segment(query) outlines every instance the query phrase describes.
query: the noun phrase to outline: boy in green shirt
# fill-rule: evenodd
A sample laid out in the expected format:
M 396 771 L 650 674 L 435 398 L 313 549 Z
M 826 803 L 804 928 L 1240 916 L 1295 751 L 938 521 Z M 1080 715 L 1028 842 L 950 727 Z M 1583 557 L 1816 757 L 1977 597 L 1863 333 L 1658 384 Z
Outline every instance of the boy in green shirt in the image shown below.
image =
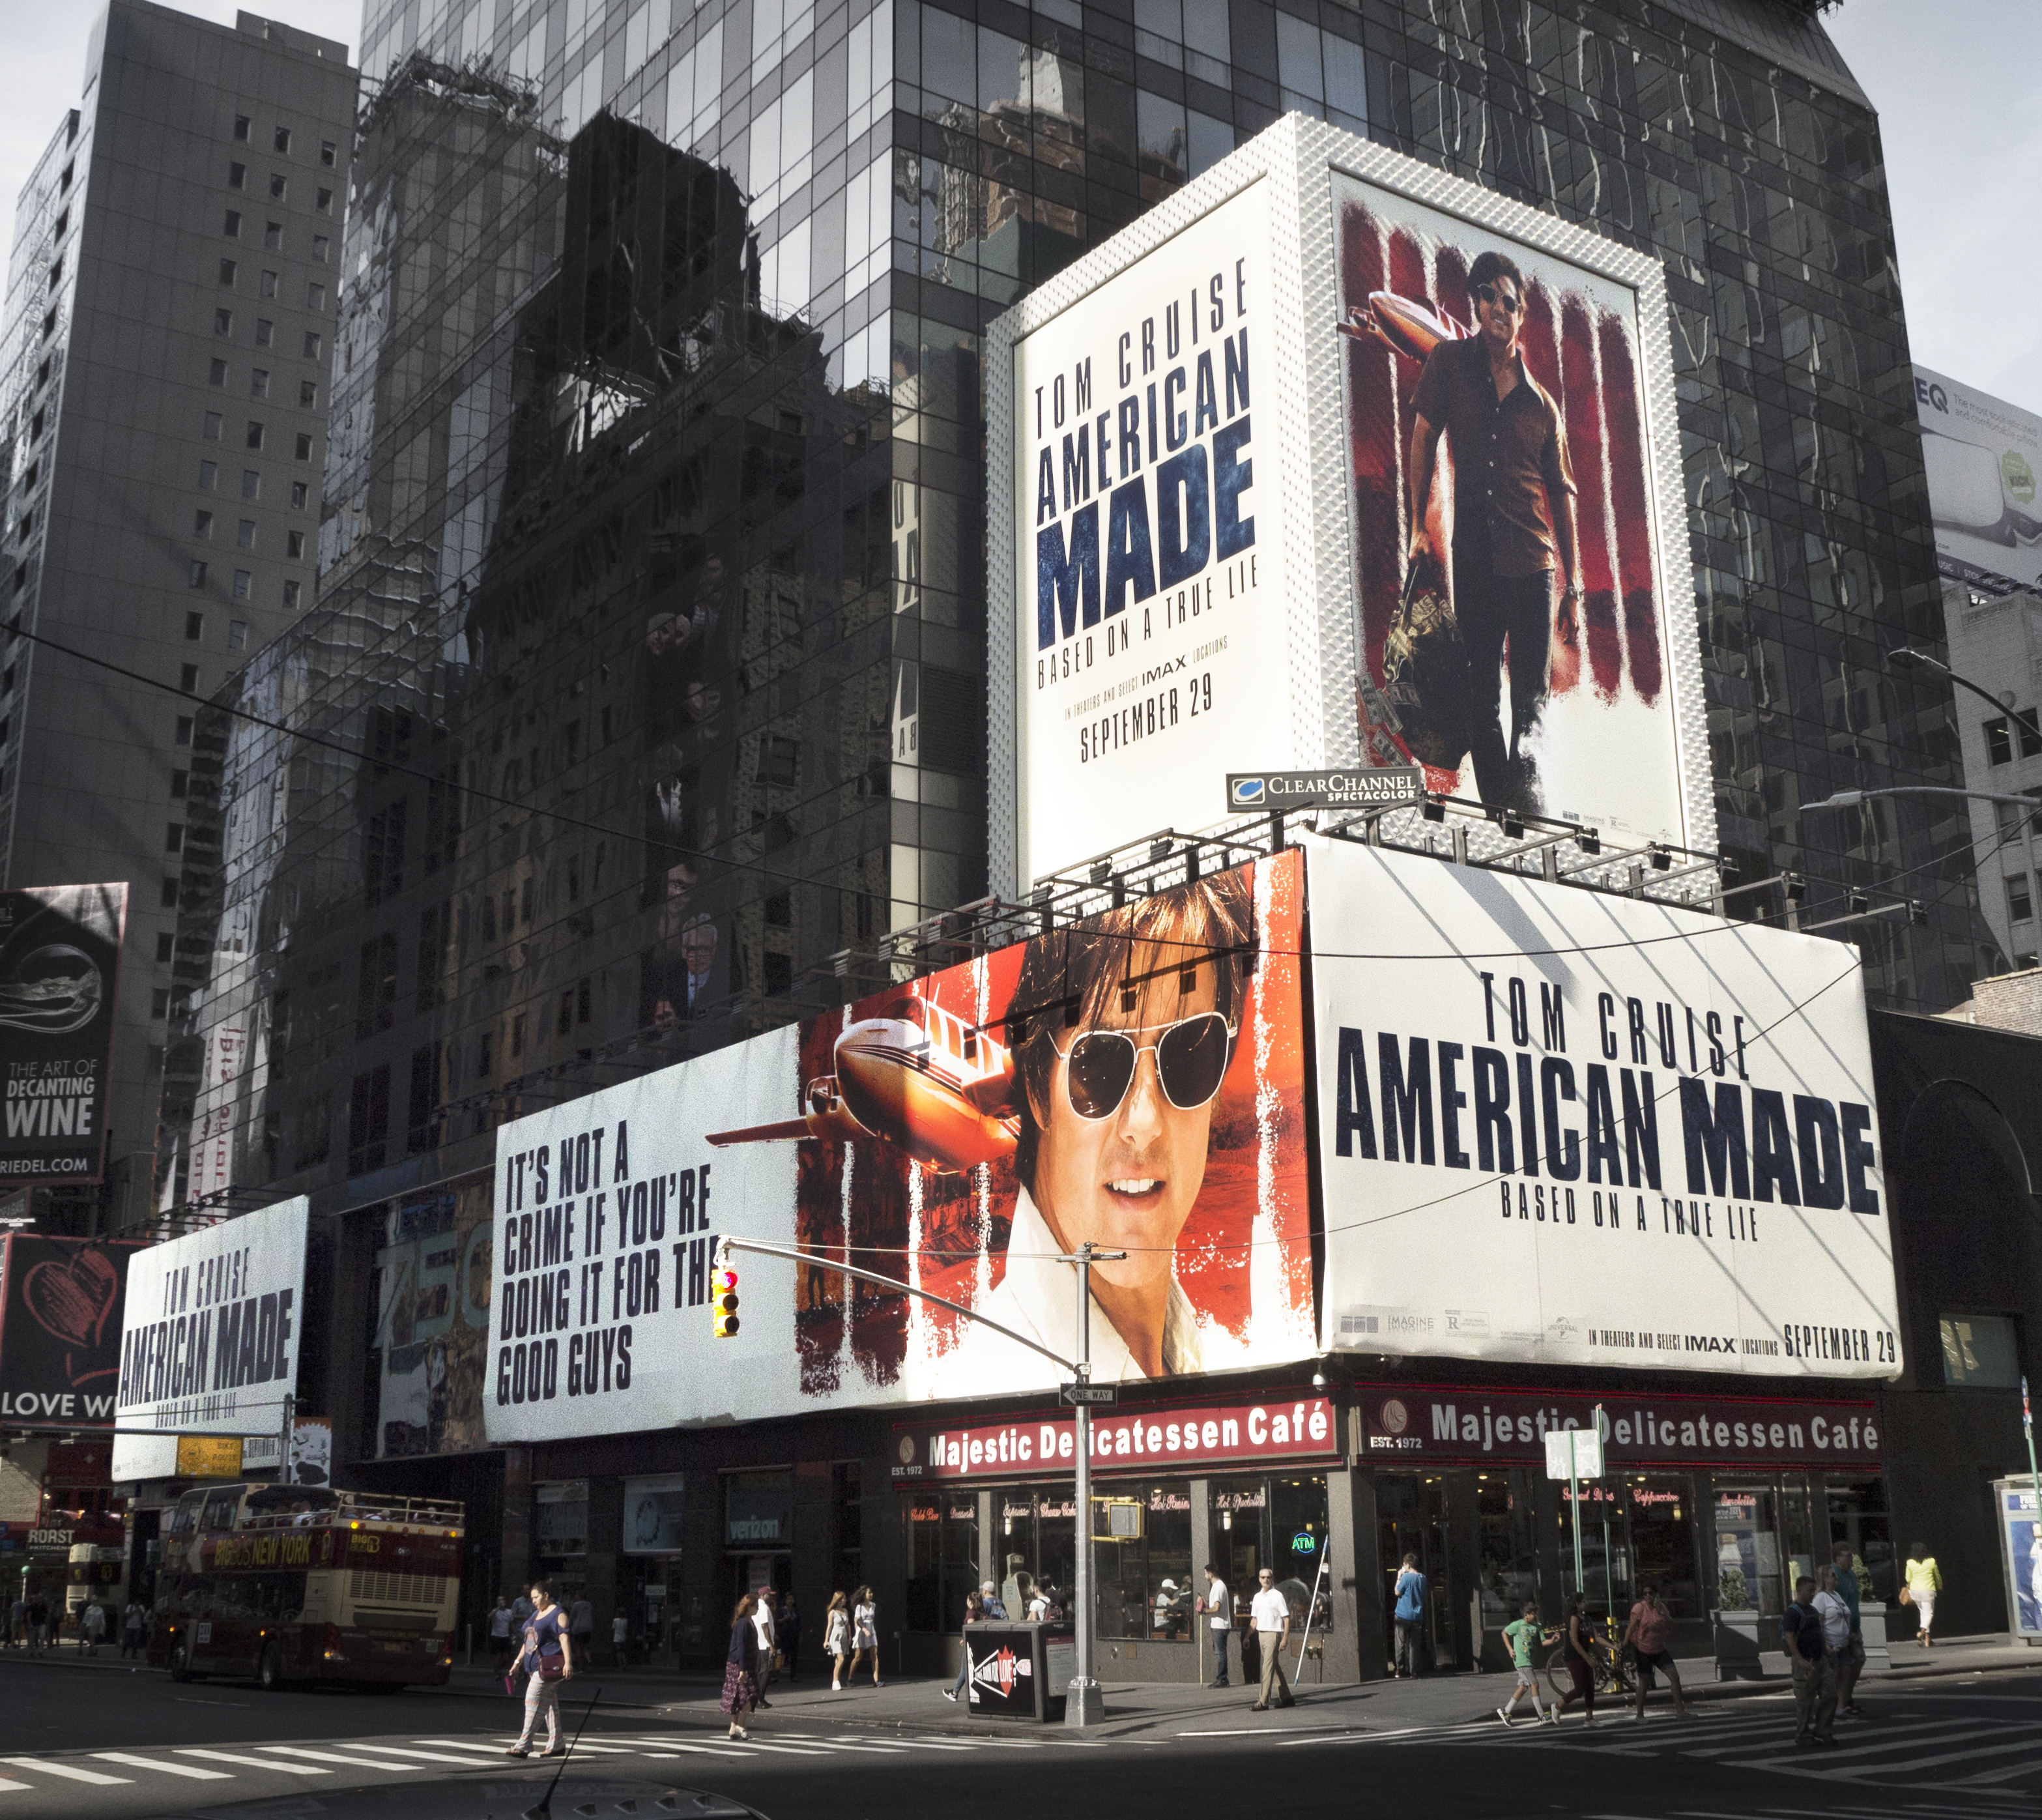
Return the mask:
M 1535 1644 L 1554 1642 L 1558 1633 L 1543 1629 L 1537 1621 L 1535 1603 L 1525 1602 L 1520 1619 L 1505 1627 L 1502 1635 L 1511 1647 L 1516 1682 L 1508 1703 L 1497 1709 L 1497 1715 L 1507 1728 L 1513 1724 L 1511 1715 L 1520 1696 L 1530 1690 L 1538 1719 L 1558 1724 L 1557 1709 L 1548 1710 L 1540 1701 L 1532 1652 Z

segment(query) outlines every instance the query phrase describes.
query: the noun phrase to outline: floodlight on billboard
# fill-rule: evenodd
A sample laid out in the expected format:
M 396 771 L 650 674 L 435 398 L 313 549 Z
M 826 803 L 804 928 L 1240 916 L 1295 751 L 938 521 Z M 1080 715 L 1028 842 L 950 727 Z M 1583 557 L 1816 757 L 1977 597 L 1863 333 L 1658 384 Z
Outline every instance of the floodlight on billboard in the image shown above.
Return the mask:
M 1686 550 L 1664 276 L 1651 258 L 1302 116 L 1283 119 L 1001 315 L 988 335 L 988 654 L 992 687 L 989 787 L 991 884 L 1003 893 L 1162 829 L 1203 830 L 1229 774 L 1421 767 L 1426 790 L 1597 829 L 1618 841 L 1708 850 L 1715 830 Z

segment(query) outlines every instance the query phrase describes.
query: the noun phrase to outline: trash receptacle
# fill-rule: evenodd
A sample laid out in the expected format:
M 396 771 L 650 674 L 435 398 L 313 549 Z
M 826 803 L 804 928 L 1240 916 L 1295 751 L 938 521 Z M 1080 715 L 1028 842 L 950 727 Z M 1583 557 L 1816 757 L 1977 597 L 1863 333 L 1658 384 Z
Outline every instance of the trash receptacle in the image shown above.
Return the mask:
M 1069 1623 L 993 1622 L 968 1626 L 962 1635 L 969 1667 L 966 1683 L 969 1707 L 977 1714 L 1043 1723 L 1059 1722 L 1064 1719 L 1068 1686 L 1076 1671 L 1075 1632 Z

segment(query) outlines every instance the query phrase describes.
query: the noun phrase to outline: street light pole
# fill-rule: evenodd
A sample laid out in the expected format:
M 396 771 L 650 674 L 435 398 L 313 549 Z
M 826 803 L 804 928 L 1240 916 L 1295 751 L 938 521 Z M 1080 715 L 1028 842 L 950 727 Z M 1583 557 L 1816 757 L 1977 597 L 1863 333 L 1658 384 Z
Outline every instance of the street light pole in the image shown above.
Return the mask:
M 2002 710 L 2042 740 L 2042 727 L 2033 712 L 2017 709 L 2009 702 L 1927 653 L 1909 647 L 1890 652 L 1888 661 L 1897 668 L 1930 670 L 1941 674 L 1956 686 L 1966 689 Z
M 2022 812 L 2021 820 L 2025 870 L 2032 880 L 2036 870 L 2032 821 L 2036 814 L 2042 812 L 2042 798 L 1976 790 L 1952 786 L 1910 786 L 1864 790 L 1842 790 L 1826 799 L 1803 805 L 1805 810 L 1853 809 L 1872 798 L 1915 795 L 1950 796 L 2020 807 Z

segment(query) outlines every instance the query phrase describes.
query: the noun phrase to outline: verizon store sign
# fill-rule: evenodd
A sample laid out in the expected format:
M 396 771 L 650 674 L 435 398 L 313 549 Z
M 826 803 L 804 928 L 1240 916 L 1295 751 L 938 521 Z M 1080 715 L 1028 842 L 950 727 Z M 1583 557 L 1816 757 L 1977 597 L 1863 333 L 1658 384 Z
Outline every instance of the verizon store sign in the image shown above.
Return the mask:
M 1337 1459 L 1340 1452 L 1333 1405 L 1324 1397 L 1126 1411 L 1093 1417 L 1091 1428 L 1092 1465 L 1098 1469 L 1199 1467 L 1265 1461 Z M 1030 1474 L 1075 1473 L 1076 1427 L 1073 1411 L 996 1422 L 941 1427 L 923 1424 L 897 1428 L 894 1479 L 998 1479 Z

